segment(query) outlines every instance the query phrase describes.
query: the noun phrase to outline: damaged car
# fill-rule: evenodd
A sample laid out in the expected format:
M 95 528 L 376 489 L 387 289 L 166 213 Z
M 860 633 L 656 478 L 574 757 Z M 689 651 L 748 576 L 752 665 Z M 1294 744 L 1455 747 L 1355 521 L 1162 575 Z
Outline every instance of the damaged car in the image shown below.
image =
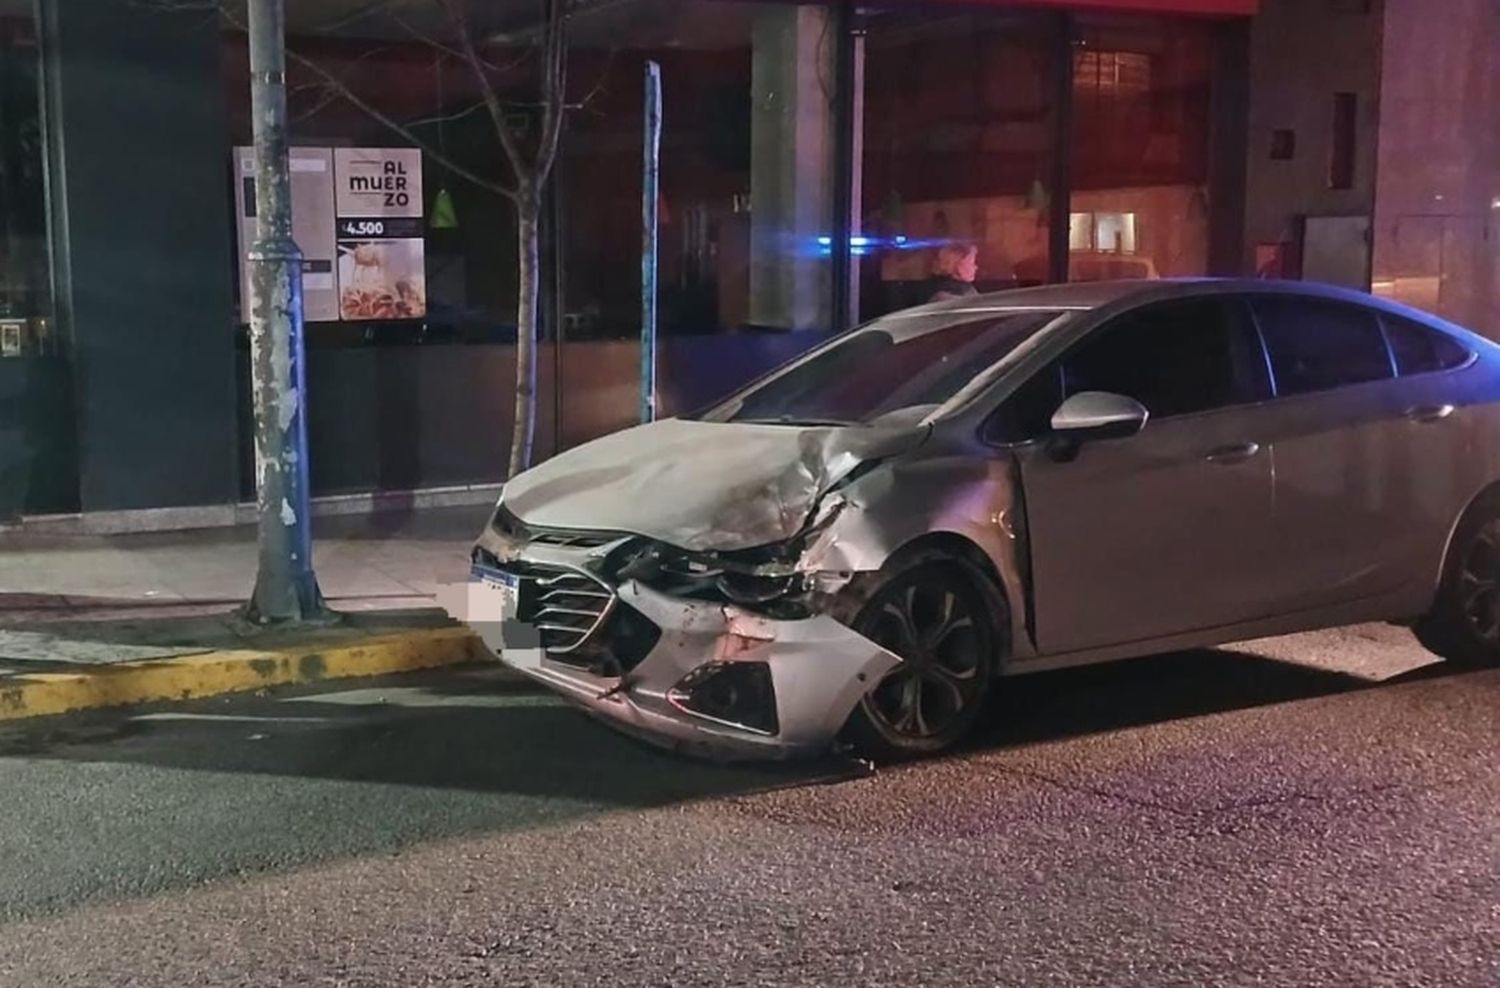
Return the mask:
M 951 300 L 893 314 L 836 337 L 699 414 L 653 422 L 580 446 L 512 479 L 474 548 L 462 613 L 501 660 L 621 729 L 670 747 L 724 757 L 787 757 L 847 745 L 879 760 L 926 755 L 951 747 L 974 727 L 1003 676 L 1376 619 L 1409 621 L 1429 647 L 1456 662 L 1494 662 L 1500 643 L 1500 350 L 1482 338 L 1417 311 L 1357 293 L 1303 284 L 1201 280 L 1073 284 Z

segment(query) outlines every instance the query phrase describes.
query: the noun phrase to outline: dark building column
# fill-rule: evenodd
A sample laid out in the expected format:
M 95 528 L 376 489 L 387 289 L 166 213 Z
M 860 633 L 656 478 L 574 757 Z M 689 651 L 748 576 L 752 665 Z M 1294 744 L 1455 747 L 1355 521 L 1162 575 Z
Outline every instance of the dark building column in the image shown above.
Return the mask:
M 41 0 L 57 315 L 72 348 L 81 507 L 84 512 L 224 503 L 237 500 L 236 420 L 228 162 L 219 23 L 205 10 L 160 11 L 136 0 Z
M 1210 168 L 1210 235 L 1207 273 L 1214 276 L 1237 277 L 1254 273 L 1246 248 L 1246 194 L 1249 147 L 1250 69 L 1250 21 L 1234 20 L 1220 25 L 1217 32 L 1212 85 Z
M 818 237 L 833 235 L 833 197 L 834 123 L 830 84 L 834 78 L 832 16 L 826 8 L 814 6 L 769 7 L 754 14 L 752 67 L 751 262 L 750 321 L 758 325 L 792 330 L 828 328 L 831 299 L 830 264 L 817 255 Z

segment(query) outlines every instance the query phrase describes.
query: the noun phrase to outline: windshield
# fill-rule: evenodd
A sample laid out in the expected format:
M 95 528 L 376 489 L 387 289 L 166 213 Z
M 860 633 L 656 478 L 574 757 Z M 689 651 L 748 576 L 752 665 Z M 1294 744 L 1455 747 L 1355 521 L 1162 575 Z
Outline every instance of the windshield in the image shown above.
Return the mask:
M 812 425 L 868 424 L 887 417 L 929 413 L 959 393 L 967 384 L 1065 312 L 1061 311 L 1018 310 L 886 317 L 853 332 L 784 371 L 704 414 L 706 421 Z

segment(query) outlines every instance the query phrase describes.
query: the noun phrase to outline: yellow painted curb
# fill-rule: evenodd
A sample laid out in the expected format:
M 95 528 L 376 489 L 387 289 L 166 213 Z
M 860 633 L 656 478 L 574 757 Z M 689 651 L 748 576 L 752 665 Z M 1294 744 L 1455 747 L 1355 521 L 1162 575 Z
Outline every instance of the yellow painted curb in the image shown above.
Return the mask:
M 454 627 L 413 631 L 318 649 L 246 650 L 221 650 L 162 659 L 86 667 L 78 672 L 24 674 L 0 680 L 0 721 L 59 714 L 80 710 L 168 700 L 184 700 L 271 687 L 346 678 L 376 676 L 476 661 L 488 657 L 483 645 L 467 627 Z

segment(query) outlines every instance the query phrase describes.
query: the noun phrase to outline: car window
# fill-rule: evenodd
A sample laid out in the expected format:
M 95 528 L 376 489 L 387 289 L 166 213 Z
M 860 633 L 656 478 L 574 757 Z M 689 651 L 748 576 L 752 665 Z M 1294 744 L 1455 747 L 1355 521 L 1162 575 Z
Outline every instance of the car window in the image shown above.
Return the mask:
M 985 438 L 1001 442 L 1020 442 L 1047 434 L 1053 414 L 1066 397 L 1086 391 L 1105 391 L 1131 397 L 1145 406 L 1154 418 L 1167 418 L 1262 400 L 1270 395 L 1264 355 L 1244 306 L 1238 301 L 1209 298 L 1155 304 L 1126 314 L 1095 331 L 1061 359 L 1033 376 L 1006 400 L 986 427 Z
M 1239 305 L 1211 298 L 1157 304 L 1127 314 L 1099 329 L 1061 362 L 1065 397 L 1089 390 L 1121 394 L 1141 402 L 1156 419 L 1194 413 L 1265 398 L 1263 357 Z
M 1054 362 L 1033 375 L 1006 399 L 986 423 L 982 431 L 983 440 L 996 443 L 1019 443 L 1045 436 L 1050 430 L 1051 418 L 1063 400 L 1061 366 Z
M 1380 316 L 1399 373 L 1403 376 L 1426 373 L 1455 368 L 1465 363 L 1470 357 L 1469 350 L 1447 335 L 1402 317 L 1383 312 Z
M 972 380 L 1032 336 L 1065 315 L 1057 310 L 1000 310 L 977 320 L 973 315 L 945 314 L 918 317 L 888 316 L 850 334 L 784 372 L 704 413 L 704 420 L 771 423 L 789 425 L 870 423 L 889 416 L 938 407 L 960 392 Z
M 1272 297 L 1252 300 L 1252 306 L 1268 350 L 1278 396 L 1289 396 L 1310 393 L 1394 377 L 1391 358 L 1374 311 L 1354 305 L 1314 299 Z

